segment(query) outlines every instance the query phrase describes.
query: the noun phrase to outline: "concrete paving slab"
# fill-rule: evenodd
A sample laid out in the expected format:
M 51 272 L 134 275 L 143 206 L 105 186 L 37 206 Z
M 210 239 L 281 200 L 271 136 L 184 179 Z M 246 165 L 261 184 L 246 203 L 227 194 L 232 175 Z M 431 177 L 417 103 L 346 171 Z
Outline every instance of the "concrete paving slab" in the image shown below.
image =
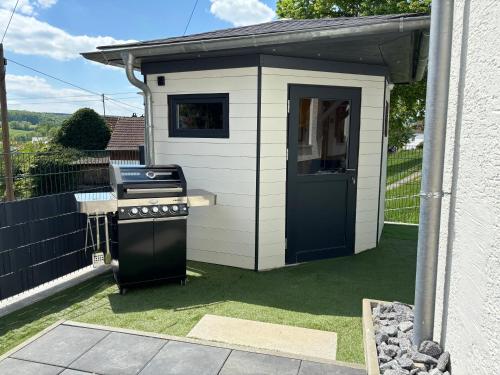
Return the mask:
M 70 369 L 66 369 L 59 375 L 92 375 L 92 373 L 88 372 L 81 371 L 77 370 Z
M 335 332 L 330 332 L 283 325 L 282 325 L 211 315 L 207 314 L 195 325 L 188 335 L 189 337 L 256 348 L 269 350 L 321 359 L 332 360 L 336 359 L 337 336 Z
M 234 350 L 230 355 L 219 374 L 222 375 L 242 375 L 246 374 L 259 375 L 296 375 L 299 369 L 300 364 L 300 360 L 249 352 L 238 351 Z
M 72 362 L 106 336 L 109 332 L 86 328 L 74 327 L 70 327 L 63 325 L 58 326 L 13 354 L 10 357 L 36 362 L 49 364 L 63 367 L 67 367 Z
M 307 361 L 302 361 L 299 373 L 298 375 L 365 375 L 367 374 L 365 370 L 334 365 Z
M 167 342 L 166 340 L 137 335 L 112 332 L 95 346 L 70 365 L 70 368 L 90 372 L 109 375 L 135 375 L 152 359 Z
M 26 361 L 12 358 L 7 358 L 0 362 L 0 374 L 5 375 L 34 375 L 32 374 L 41 375 L 56 375 L 61 372 L 62 368 L 50 365 L 43 364 L 39 363 Z
M 158 374 L 167 375 L 182 375 L 186 374 L 209 375 L 216 375 L 219 371 L 232 350 L 227 349 L 195 344 L 172 341 L 169 341 L 151 361 L 147 365 L 140 373 L 140 375 L 154 375 Z

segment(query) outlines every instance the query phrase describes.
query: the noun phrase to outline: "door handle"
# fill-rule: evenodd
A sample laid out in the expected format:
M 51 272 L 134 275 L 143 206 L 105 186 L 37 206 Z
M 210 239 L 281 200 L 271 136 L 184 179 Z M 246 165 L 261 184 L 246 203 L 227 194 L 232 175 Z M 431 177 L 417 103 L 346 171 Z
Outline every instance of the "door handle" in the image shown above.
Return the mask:
M 356 184 L 356 180 L 355 176 L 351 176 L 351 179 L 354 186 Z

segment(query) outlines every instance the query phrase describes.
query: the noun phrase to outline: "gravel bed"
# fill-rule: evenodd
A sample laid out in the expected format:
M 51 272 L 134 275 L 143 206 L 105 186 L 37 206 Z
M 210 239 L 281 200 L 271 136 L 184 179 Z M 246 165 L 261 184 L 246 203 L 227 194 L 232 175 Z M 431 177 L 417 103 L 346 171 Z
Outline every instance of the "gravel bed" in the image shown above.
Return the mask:
M 424 341 L 418 348 L 413 343 L 413 325 L 414 315 L 413 308 L 409 305 L 398 302 L 391 303 L 382 303 L 373 308 L 372 311 L 380 373 L 384 375 L 451 375 L 450 368 L 450 353 L 443 351 L 439 344 L 433 341 Z

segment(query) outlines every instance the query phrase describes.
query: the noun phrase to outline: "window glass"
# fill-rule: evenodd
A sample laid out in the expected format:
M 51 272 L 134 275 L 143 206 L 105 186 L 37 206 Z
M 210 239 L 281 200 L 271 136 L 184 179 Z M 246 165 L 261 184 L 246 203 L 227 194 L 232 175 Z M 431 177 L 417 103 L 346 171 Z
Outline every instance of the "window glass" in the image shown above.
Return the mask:
M 344 171 L 347 167 L 346 163 L 347 159 L 350 116 L 350 102 L 346 100 L 325 100 L 317 98 L 301 98 L 299 106 L 298 153 L 298 174 L 307 174 L 332 173 Z
M 176 125 L 177 129 L 223 129 L 223 104 L 220 102 L 215 102 L 213 103 L 181 103 L 177 104 L 177 121 Z

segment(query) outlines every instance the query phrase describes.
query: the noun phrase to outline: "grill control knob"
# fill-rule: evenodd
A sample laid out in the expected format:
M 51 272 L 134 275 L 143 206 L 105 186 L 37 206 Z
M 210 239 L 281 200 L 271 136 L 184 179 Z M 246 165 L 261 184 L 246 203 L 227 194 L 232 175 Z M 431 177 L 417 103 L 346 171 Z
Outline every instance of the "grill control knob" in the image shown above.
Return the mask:
M 168 206 L 162 206 L 162 210 L 164 213 L 168 212 Z
M 134 208 L 131 209 L 130 212 L 131 215 L 137 215 L 139 211 L 138 210 L 138 209 L 134 207 Z
M 147 214 L 149 211 L 148 207 L 142 207 L 141 210 L 143 214 Z
M 179 211 L 179 207 L 177 205 L 173 205 L 171 208 L 173 212 L 177 212 Z
M 152 207 L 152 212 L 154 213 L 158 213 L 159 212 L 159 208 L 157 206 L 153 206 L 155 207 Z

